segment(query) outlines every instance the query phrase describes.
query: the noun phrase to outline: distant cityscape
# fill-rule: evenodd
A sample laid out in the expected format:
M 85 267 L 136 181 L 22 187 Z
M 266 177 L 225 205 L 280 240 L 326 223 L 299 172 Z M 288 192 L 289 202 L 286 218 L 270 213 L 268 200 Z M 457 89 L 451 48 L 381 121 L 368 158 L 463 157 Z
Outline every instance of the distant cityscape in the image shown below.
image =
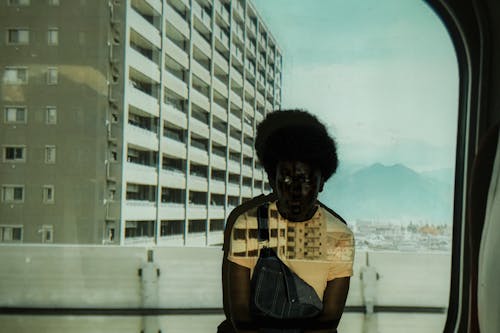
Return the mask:
M 391 250 L 409 252 L 425 252 L 430 251 L 451 252 L 452 228 L 452 224 L 442 224 L 440 225 L 430 224 L 424 221 L 411 221 L 408 223 L 400 221 L 360 220 L 348 223 L 355 235 L 356 250 Z

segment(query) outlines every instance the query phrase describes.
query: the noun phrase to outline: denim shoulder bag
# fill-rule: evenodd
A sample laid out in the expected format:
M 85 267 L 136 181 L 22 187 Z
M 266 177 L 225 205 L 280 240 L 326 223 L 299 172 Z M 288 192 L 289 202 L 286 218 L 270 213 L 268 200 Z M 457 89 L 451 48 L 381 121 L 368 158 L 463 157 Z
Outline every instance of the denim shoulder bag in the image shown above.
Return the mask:
M 279 319 L 292 319 L 311 318 L 320 314 L 324 305 L 313 288 L 287 267 L 280 259 L 272 248 L 268 247 L 269 239 L 268 214 L 268 205 L 267 203 L 258 207 L 257 213 L 258 225 L 258 238 L 259 244 L 266 243 L 268 244 L 262 248 L 251 279 L 251 297 L 250 306 L 252 314 L 257 317 L 269 317 Z

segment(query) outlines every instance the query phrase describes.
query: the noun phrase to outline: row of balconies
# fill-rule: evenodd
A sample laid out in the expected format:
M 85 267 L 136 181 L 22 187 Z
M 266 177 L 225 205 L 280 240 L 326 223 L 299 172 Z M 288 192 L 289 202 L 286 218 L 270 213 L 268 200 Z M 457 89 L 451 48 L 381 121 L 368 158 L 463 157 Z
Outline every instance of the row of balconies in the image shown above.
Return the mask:
M 238 204 L 240 196 L 246 199 L 252 198 L 252 188 L 244 185 L 240 188 L 238 185 L 228 184 L 228 193 L 220 192 L 215 192 L 212 187 L 209 192 L 208 189 L 197 188 L 191 184 L 188 194 L 188 202 L 186 206 L 186 189 L 177 189 L 170 187 L 162 187 L 159 201 L 156 200 L 157 196 L 157 189 L 155 185 L 148 185 L 132 183 L 127 180 L 126 197 L 125 204 L 130 207 L 141 207 L 147 210 L 155 209 L 159 205 L 161 210 L 162 207 L 170 208 L 172 215 L 171 219 L 177 219 L 175 212 L 183 212 L 185 207 L 188 206 L 190 210 L 216 210 L 224 210 L 224 204 L 226 194 L 228 196 L 227 205 L 232 206 Z M 262 188 L 256 188 L 255 193 L 262 193 Z M 128 215 L 127 219 L 137 217 Z M 146 213 L 143 218 L 150 218 Z M 210 192 L 210 199 L 208 194 Z
M 145 17 L 150 17 L 150 13 L 139 13 L 137 7 L 129 10 L 127 20 L 133 28 L 150 41 L 154 45 L 159 48 L 161 44 L 161 33 L 156 26 Z M 255 23 L 255 18 L 251 18 L 247 16 L 246 23 L 247 29 L 253 37 L 258 35 L 258 39 L 260 48 L 266 50 L 269 54 L 269 58 L 272 63 L 275 59 L 274 52 L 274 43 L 271 39 L 268 46 L 266 35 L 268 34 L 262 29 L 257 35 L 257 27 Z M 178 11 L 173 8 L 171 4 L 167 4 L 165 11 L 166 20 L 178 30 L 187 38 L 189 38 L 189 25 L 187 21 Z M 194 0 L 192 9 L 195 16 L 204 26 L 210 32 L 212 28 L 212 18 L 208 9 L 202 7 L 197 1 Z M 221 18 L 221 23 L 227 28 L 229 24 L 230 16 L 228 11 L 220 0 L 216 0 L 214 3 L 216 15 Z M 233 17 L 232 22 L 234 32 L 244 45 L 245 42 L 244 30 Z M 160 0 L 138 0 L 145 1 L 157 13 L 154 15 L 160 15 L 162 6 Z M 237 1 L 233 1 L 233 12 L 237 14 L 240 21 L 244 21 L 244 15 L 241 13 L 243 5 Z M 225 41 L 222 43 L 228 46 L 229 37 L 215 24 L 216 29 L 215 34 Z M 278 62 L 281 63 L 281 55 Z M 190 5 L 186 3 L 187 7 Z

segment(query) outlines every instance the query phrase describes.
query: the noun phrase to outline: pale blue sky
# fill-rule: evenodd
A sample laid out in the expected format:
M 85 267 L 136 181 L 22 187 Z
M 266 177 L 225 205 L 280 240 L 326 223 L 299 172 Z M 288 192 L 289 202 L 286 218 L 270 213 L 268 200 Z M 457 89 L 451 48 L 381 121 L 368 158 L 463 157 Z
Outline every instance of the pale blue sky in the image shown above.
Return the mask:
M 442 23 L 426 3 L 419 0 L 252 0 L 283 52 L 283 108 L 304 108 L 318 115 L 328 126 L 338 141 L 341 162 L 367 164 L 381 162 L 386 164 L 403 163 L 417 170 L 439 169 L 453 166 L 455 145 L 458 99 L 458 67 L 452 43 Z

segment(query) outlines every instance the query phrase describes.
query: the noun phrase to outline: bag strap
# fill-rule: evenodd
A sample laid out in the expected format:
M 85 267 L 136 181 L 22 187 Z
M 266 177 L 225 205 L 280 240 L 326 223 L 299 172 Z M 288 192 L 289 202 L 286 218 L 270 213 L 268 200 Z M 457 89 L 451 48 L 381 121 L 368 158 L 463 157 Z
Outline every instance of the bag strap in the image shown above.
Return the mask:
M 259 206 L 257 210 L 258 228 L 258 241 L 260 242 L 265 241 L 269 241 L 269 233 L 268 214 L 268 210 L 269 204 L 265 203 L 260 206 Z
M 298 296 L 293 273 L 278 257 L 276 253 L 270 248 L 266 252 L 266 256 L 271 255 L 280 261 L 280 268 L 283 274 L 286 288 L 286 293 L 289 301 L 294 302 L 298 301 Z M 257 211 L 258 227 L 258 242 L 269 241 L 269 235 L 268 210 L 269 204 L 265 203 L 258 207 Z

